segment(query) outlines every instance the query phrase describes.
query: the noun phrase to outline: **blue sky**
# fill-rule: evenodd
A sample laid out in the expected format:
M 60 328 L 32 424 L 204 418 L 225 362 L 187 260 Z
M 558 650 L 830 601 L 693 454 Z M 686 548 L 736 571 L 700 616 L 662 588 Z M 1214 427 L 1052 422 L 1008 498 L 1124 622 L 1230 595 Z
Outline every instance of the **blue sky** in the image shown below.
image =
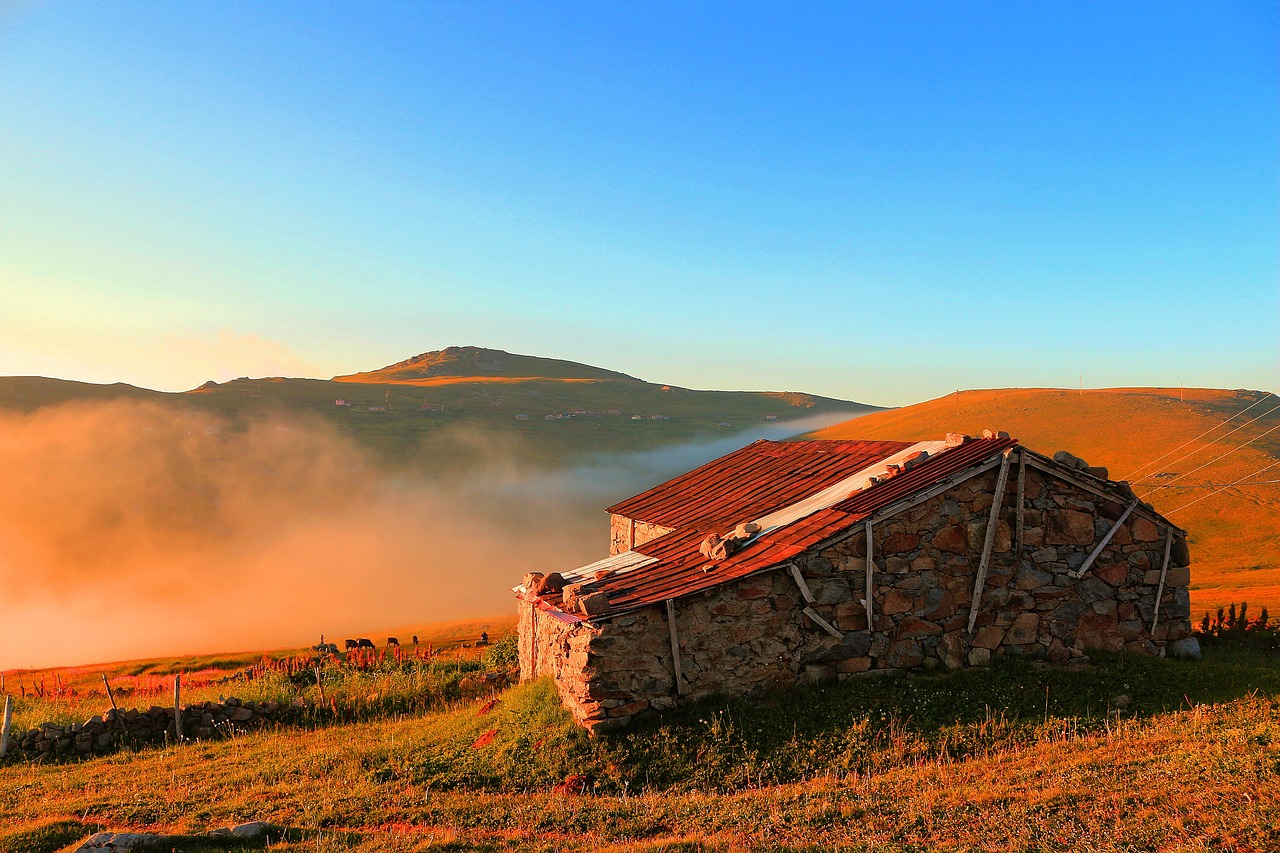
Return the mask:
M 959 388 L 1023 386 L 1199 385 L 1266 388 L 1280 386 L 1278 18 L 1274 3 L 469 3 L 77 2 L 0 4 L 0 375 L 35 374 L 178 389 L 241 375 L 330 375 L 371 368 L 455 343 L 578 360 L 688 387 L 796 389 L 883 404 L 905 404 Z

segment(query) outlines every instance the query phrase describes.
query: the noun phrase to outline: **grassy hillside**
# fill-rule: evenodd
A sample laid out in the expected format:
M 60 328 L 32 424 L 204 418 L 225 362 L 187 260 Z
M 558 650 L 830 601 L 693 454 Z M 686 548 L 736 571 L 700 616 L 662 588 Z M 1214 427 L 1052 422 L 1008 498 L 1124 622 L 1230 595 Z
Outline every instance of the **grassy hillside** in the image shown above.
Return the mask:
M 281 413 L 322 418 L 389 460 L 416 461 L 428 467 L 465 467 L 497 442 L 520 461 L 538 464 L 559 464 L 590 453 L 644 450 L 686 442 L 711 433 L 732 433 L 776 419 L 781 422 L 819 414 L 868 412 L 877 407 L 797 392 L 741 392 L 699 391 L 638 380 L 617 372 L 570 362 L 467 347 L 427 353 L 380 370 L 323 380 L 282 378 L 240 379 L 180 393 L 165 393 L 119 385 L 104 386 L 32 377 L 0 377 L 0 410 L 25 411 L 76 400 L 143 399 L 185 410 L 210 411 L 230 418 Z
M 753 702 L 711 700 L 621 733 L 590 739 L 568 719 L 547 682 L 536 682 L 419 715 L 394 715 L 345 726 L 281 729 L 177 748 L 156 748 L 65 765 L 0 767 L 0 850 L 54 851 L 97 829 L 137 829 L 190 834 L 244 821 L 267 820 L 294 829 L 293 839 L 272 850 L 826 850 L 1269 850 L 1280 844 L 1280 676 L 1273 651 L 1210 647 L 1201 664 L 1106 655 L 1088 666 L 1062 670 L 1009 660 L 994 668 L 939 675 L 893 676 L 773 693 Z M 582 796 L 552 790 L 571 776 Z M 165 849 L 215 850 L 194 839 Z
M 917 439 L 936 438 L 953 431 L 979 434 L 983 428 L 1005 429 L 1032 449 L 1048 454 L 1065 448 L 1094 464 L 1108 466 L 1112 478 L 1132 480 L 1139 494 L 1189 532 L 1193 559 L 1192 614 L 1242 600 L 1280 612 L 1280 484 L 1242 485 L 1181 509 L 1185 505 L 1215 490 L 1205 487 L 1245 480 L 1280 480 L 1280 466 L 1249 476 L 1280 460 L 1280 431 L 1263 434 L 1280 426 L 1280 398 L 1264 399 L 1264 392 L 1203 389 L 1111 389 L 1080 392 L 1048 389 L 999 389 L 962 392 L 904 408 L 876 413 L 811 434 L 816 438 Z M 1198 466 L 1258 435 L 1261 440 L 1197 471 Z M 1256 403 L 1260 403 L 1222 428 L 1214 428 Z M 1260 415 L 1256 422 L 1228 436 L 1229 431 Z

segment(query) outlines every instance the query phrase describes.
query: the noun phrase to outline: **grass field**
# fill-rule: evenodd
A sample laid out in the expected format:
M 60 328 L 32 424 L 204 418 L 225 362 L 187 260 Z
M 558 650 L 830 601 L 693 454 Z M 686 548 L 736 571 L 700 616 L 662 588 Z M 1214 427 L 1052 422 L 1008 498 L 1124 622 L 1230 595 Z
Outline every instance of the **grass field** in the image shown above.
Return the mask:
M 1113 479 L 1131 479 L 1140 494 L 1190 533 L 1193 560 L 1192 615 L 1242 600 L 1280 613 L 1280 483 L 1243 485 L 1179 510 L 1212 490 L 1205 485 L 1280 479 L 1280 456 L 1280 414 L 1280 398 L 1265 400 L 1260 392 L 1199 389 L 1111 389 L 1080 392 L 1048 389 L 1002 389 L 962 392 L 904 408 L 870 414 L 811 434 L 815 438 L 918 439 L 937 438 L 950 430 L 979 435 L 984 428 L 1004 429 L 1034 450 L 1049 454 L 1065 448 L 1094 464 L 1107 466 Z M 1214 458 L 1255 437 L 1257 442 L 1214 462 Z M 1214 428 L 1261 400 L 1257 406 L 1218 430 Z M 1228 436 L 1229 431 L 1261 414 L 1257 421 Z
M 758 701 L 708 701 L 625 732 L 592 740 L 570 722 L 545 681 L 507 689 L 490 712 L 480 700 L 430 712 L 310 730 L 281 728 L 223 741 L 118 755 L 69 765 L 0 767 L 0 850 L 55 851 L 100 827 L 193 834 L 242 821 L 268 820 L 295 830 L 293 840 L 271 846 L 275 850 L 886 850 L 1274 850 L 1280 843 L 1280 665 L 1276 649 L 1211 647 L 1200 664 L 1107 655 L 1076 669 L 1055 669 L 1012 660 L 989 670 L 869 679 L 771 694 Z M 576 776 L 581 797 L 551 790 Z M 172 849 L 219 849 L 191 840 Z

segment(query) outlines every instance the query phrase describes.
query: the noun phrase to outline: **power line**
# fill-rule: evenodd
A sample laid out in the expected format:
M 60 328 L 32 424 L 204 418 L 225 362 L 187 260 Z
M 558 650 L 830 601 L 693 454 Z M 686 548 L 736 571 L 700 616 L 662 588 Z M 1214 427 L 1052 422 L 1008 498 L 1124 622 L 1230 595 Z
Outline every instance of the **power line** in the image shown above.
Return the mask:
M 1232 488 L 1243 483 L 1243 481 L 1249 478 L 1254 477 L 1264 472 L 1280 465 L 1280 459 L 1270 465 L 1249 474 L 1234 483 L 1229 484 L 1169 511 L 1162 514 L 1167 517 L 1199 502 L 1214 496 L 1227 489 Z
M 1276 396 L 1276 392 L 1270 391 L 1262 397 L 1246 408 L 1232 415 L 1220 424 L 1218 424 L 1201 434 L 1154 460 L 1143 465 L 1120 478 L 1123 480 L 1128 480 L 1135 474 L 1155 465 L 1173 454 L 1206 436 L 1211 433 L 1221 428 L 1231 421 L 1249 411 L 1271 397 Z M 1225 435 L 1215 440 L 1215 442 L 1226 437 Z M 1266 413 L 1274 412 L 1279 406 Z M 1186 458 L 1185 456 L 1174 461 L 1179 461 Z M 1247 423 L 1252 423 L 1255 418 Z M 1249 424 L 1245 424 L 1241 426 L 1246 426 Z M 1232 433 L 1236 431 L 1232 429 Z
M 1280 423 L 1275 426 L 1222 454 L 1174 478 L 1169 482 L 1172 483 L 1221 460 L 1241 449 L 1273 432 L 1280 429 Z M 1153 489 L 1146 494 L 1150 494 L 1155 490 Z
M 1280 479 L 1275 480 L 1265 480 L 1228 484 L 1218 484 L 1220 483 L 1208 484 L 1176 485 L 1167 485 L 1157 486 L 1155 490 L 1163 489 L 1167 488 L 1172 489 L 1189 489 L 1212 488 L 1226 488 L 1238 485 L 1246 486 L 1274 484 L 1280 484 Z
M 1280 409 L 1280 405 L 1277 406 L 1255 417 L 1225 434 L 1217 438 L 1200 448 L 1182 456 L 1167 464 L 1175 465 L 1184 460 L 1223 440 L 1231 435 L 1252 424 L 1258 420 Z M 1138 479 L 1150 479 L 1151 474 Z

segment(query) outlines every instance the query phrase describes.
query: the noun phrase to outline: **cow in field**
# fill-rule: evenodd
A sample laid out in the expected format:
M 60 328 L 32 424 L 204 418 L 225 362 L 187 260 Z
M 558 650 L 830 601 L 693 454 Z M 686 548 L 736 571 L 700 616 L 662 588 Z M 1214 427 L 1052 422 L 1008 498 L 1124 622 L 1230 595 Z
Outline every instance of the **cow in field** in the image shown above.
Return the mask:
M 356 650 L 359 646 L 359 643 L 355 640 L 349 638 L 345 640 L 345 650 L 348 651 Z
M 366 638 L 360 638 L 357 642 L 357 648 L 366 648 L 373 650 L 376 648 L 372 641 Z
M 400 645 L 398 638 L 394 637 L 388 637 L 386 641 L 386 647 L 394 646 L 399 647 Z

